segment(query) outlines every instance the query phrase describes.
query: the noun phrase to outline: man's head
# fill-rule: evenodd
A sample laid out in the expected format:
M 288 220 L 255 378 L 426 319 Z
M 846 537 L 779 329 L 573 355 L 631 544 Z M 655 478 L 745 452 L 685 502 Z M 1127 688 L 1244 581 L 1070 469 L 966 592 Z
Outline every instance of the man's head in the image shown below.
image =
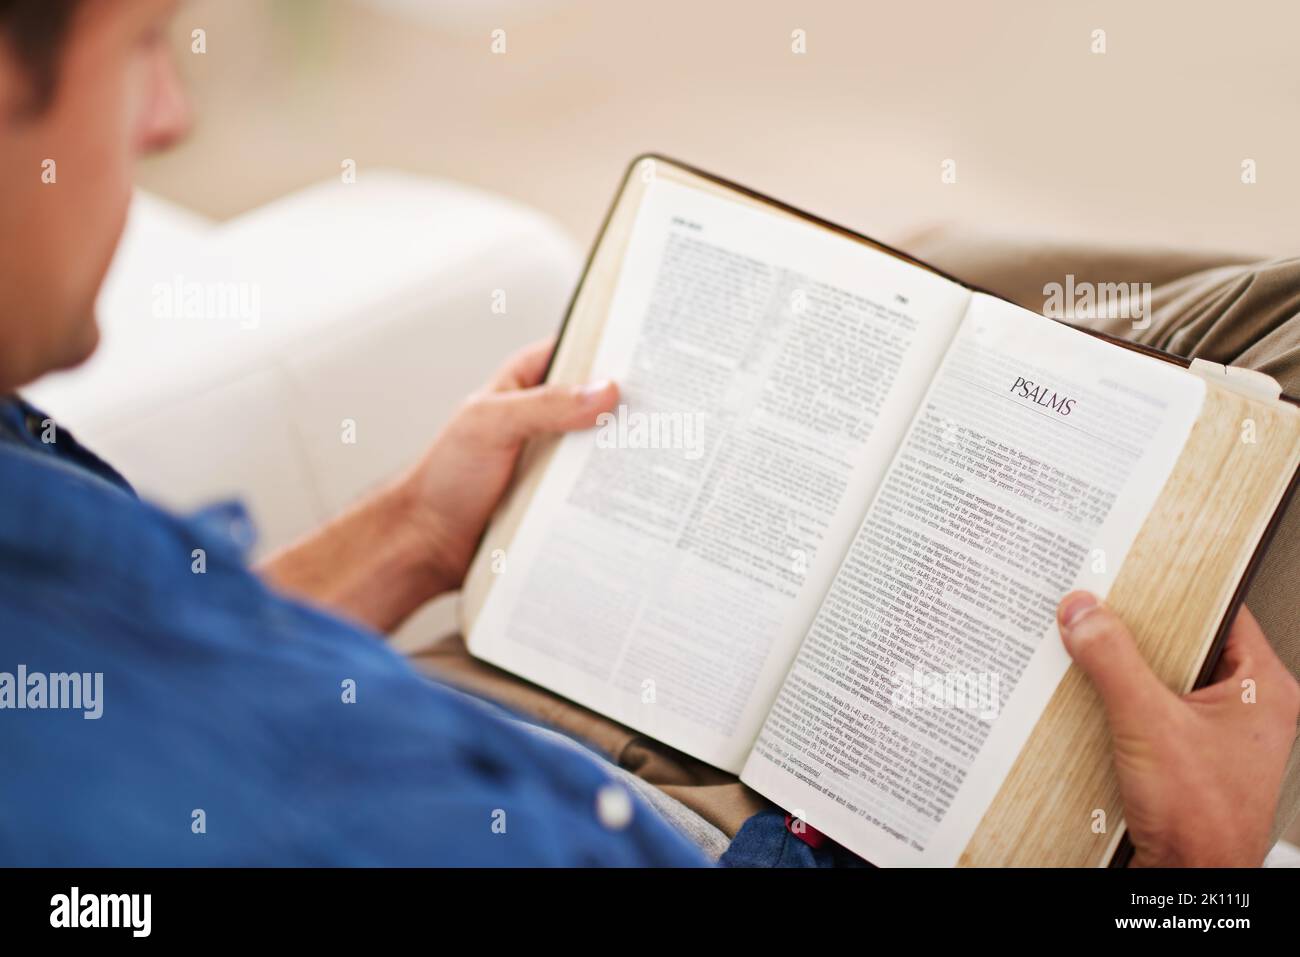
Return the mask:
M 0 0 L 0 396 L 52 370 L 72 366 L 87 358 L 99 341 L 93 304 L 124 225 L 136 158 L 178 140 L 188 125 L 187 106 L 166 44 L 166 29 L 177 0 Z

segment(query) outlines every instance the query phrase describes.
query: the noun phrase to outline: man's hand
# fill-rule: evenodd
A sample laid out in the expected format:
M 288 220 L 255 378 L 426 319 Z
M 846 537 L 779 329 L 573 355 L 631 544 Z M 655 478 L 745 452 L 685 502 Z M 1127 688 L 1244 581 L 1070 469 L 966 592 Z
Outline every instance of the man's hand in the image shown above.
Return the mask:
M 618 387 L 608 381 L 581 387 L 538 385 L 552 350 L 551 340 L 528 346 L 509 360 L 482 390 L 467 398 L 418 464 L 386 488 L 367 499 L 304 540 L 270 558 L 260 570 L 269 583 L 387 632 L 395 627 L 427 600 L 460 586 L 486 523 L 505 491 L 525 441 L 536 435 L 589 428 L 618 402 Z
M 1243 606 L 1234 623 L 1212 684 L 1179 697 L 1158 679 L 1141 656 L 1124 622 L 1087 592 L 1073 592 L 1058 607 L 1058 621 L 1065 646 L 1078 666 L 1091 678 L 1105 704 L 1127 826 L 1135 848 L 1134 866 L 1258 866 L 1266 856 L 1283 774 L 1300 714 L 1300 686 L 1277 657 L 1252 615 Z
M 412 519 L 429 542 L 440 592 L 460 587 L 488 519 L 504 494 L 525 440 L 538 435 L 591 428 L 601 413 L 612 410 L 618 400 L 617 385 L 607 380 L 579 387 L 539 385 L 554 344 L 549 340 L 530 345 L 508 360 L 484 389 L 467 399 L 408 478 L 414 508 Z

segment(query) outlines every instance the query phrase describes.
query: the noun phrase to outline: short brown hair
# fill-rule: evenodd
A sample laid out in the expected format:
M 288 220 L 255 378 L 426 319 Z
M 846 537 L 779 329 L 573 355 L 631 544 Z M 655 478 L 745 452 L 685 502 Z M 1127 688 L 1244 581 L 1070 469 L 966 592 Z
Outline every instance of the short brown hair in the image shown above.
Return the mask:
M 83 0 L 0 0 L 0 36 L 24 68 L 32 84 L 32 102 L 28 105 L 32 111 L 39 112 L 49 105 L 55 94 L 59 56 L 75 12 Z

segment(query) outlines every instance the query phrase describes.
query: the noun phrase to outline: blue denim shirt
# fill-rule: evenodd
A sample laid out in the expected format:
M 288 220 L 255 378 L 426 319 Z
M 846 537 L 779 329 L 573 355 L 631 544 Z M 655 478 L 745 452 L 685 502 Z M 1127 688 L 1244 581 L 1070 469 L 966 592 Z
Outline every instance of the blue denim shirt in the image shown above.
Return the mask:
M 610 778 L 594 756 L 558 749 L 472 699 L 421 677 L 375 634 L 272 592 L 246 569 L 250 525 L 241 508 L 229 505 L 183 520 L 138 499 L 118 474 L 34 409 L 17 399 L 0 399 L 0 865 L 691 865 L 705 863 L 701 854 L 639 799 L 609 801 Z M 81 707 L 49 708 L 76 703 L 65 678 L 74 672 L 86 679 Z M 96 718 L 87 704 L 94 674 L 103 675 Z

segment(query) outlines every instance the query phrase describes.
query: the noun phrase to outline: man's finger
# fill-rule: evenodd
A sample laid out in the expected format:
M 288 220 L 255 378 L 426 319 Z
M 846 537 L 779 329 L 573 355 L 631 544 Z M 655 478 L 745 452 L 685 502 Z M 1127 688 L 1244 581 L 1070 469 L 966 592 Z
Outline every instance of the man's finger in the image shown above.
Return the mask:
M 1075 662 L 1090 678 L 1104 702 L 1112 729 L 1117 734 L 1138 733 L 1177 697 L 1154 674 L 1140 652 L 1128 628 L 1113 612 L 1089 592 L 1071 592 L 1058 606 L 1058 622 L 1065 647 Z
M 1280 659 L 1252 614 L 1243 605 L 1228 634 L 1224 650 L 1215 670 L 1212 683 L 1187 695 L 1186 700 L 1194 702 L 1229 702 L 1258 703 L 1268 712 L 1280 715 L 1279 721 L 1292 727 L 1300 710 L 1300 686 Z M 1253 692 L 1248 699 L 1244 695 L 1248 681 Z
M 538 435 L 589 428 L 596 424 L 598 415 L 613 409 L 618 400 L 619 392 L 616 384 L 608 379 L 583 386 L 543 385 L 525 389 L 487 394 L 478 401 L 481 418 L 477 423 L 493 440 L 515 443 Z
M 489 385 L 489 391 L 498 392 L 528 388 L 539 384 L 552 355 L 555 342 L 554 338 L 548 338 L 530 344 L 516 352 L 506 361 L 493 378 Z
M 1244 675 L 1248 671 L 1256 668 L 1258 664 L 1277 657 L 1259 625 L 1247 608 L 1242 605 L 1227 636 L 1224 648 L 1213 675 L 1213 683 Z

